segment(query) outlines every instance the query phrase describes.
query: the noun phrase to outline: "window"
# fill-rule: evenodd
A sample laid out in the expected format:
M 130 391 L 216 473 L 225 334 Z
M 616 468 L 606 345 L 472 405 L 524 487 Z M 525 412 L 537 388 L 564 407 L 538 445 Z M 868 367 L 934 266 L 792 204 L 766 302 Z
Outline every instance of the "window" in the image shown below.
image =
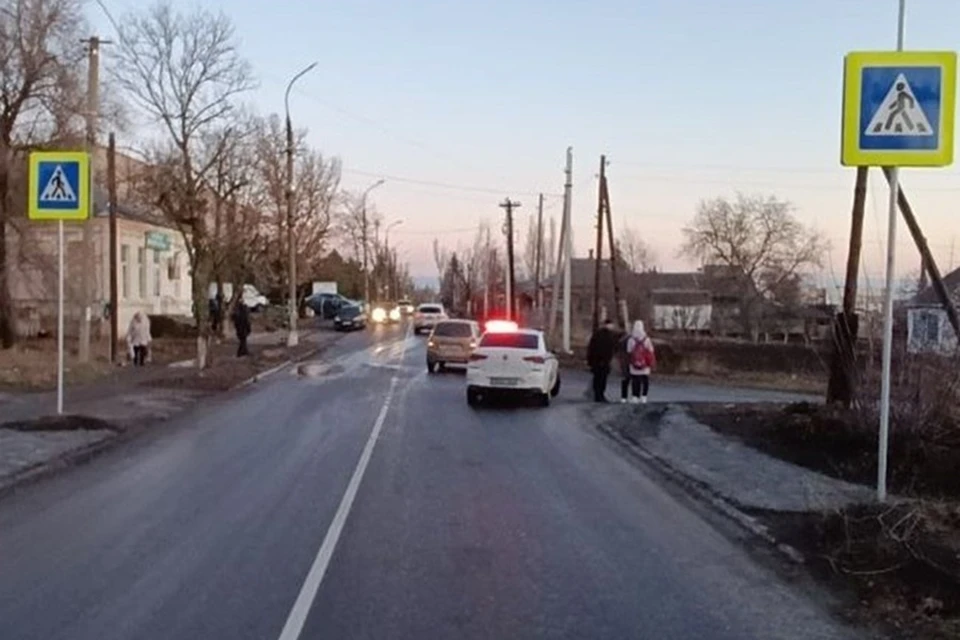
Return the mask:
M 123 299 L 129 298 L 129 278 L 130 274 L 129 270 L 130 248 L 128 245 L 121 245 L 120 250 L 121 271 L 120 276 L 121 295 Z
M 441 322 L 434 328 L 434 335 L 442 337 L 458 337 L 456 338 L 472 337 L 473 333 L 472 327 L 469 323 L 463 322 Z
M 535 350 L 539 348 L 539 340 L 538 335 L 526 333 L 488 333 L 483 336 L 480 345 L 481 347 L 512 348 Z
M 154 289 L 153 294 L 156 298 L 161 296 L 161 262 L 160 251 L 154 249 L 153 254 L 153 285 Z
M 422 313 L 433 314 L 439 314 L 443 313 L 443 307 L 436 305 L 421 305 L 418 310 L 418 311 Z
M 940 317 L 938 313 L 934 312 L 923 312 L 918 314 L 915 320 L 916 334 L 920 342 L 926 346 L 935 346 L 939 344 L 940 340 Z
M 138 261 L 138 288 L 139 298 L 142 299 L 146 297 L 147 291 L 147 275 L 146 271 L 147 267 L 146 260 L 146 247 L 138 247 L 137 253 Z

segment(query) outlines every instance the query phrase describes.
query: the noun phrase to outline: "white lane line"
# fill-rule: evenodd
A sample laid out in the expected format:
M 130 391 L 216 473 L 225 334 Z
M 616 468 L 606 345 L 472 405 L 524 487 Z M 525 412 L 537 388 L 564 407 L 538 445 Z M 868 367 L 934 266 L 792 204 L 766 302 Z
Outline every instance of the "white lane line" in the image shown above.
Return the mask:
M 279 640 L 298 640 L 329 565 L 338 542 L 357 495 L 360 485 L 384 424 L 398 380 L 398 375 L 394 374 L 390 382 L 389 390 L 336 512 L 318 552 L 280 634 Z M 400 355 L 401 363 L 405 354 L 405 349 Z

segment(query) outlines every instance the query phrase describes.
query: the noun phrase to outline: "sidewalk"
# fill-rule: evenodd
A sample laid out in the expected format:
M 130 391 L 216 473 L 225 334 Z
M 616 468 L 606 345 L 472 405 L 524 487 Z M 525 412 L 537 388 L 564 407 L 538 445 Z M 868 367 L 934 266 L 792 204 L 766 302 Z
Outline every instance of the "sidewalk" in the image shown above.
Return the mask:
M 650 406 L 604 407 L 595 410 L 603 423 L 652 458 L 740 509 L 791 512 L 823 511 L 872 502 L 874 493 L 867 487 L 842 481 L 767 455 L 719 433 L 698 422 L 677 406 Z
M 240 360 L 233 357 L 236 341 L 228 339 L 214 346 L 214 365 L 201 372 L 189 367 L 156 364 L 138 368 L 127 366 L 94 383 L 64 389 L 64 422 L 53 430 L 34 430 L 34 422 L 56 413 L 56 392 L 0 393 L 0 491 L 36 473 L 40 473 L 108 446 L 123 433 L 168 419 L 190 408 L 200 399 L 235 387 L 261 373 L 281 365 L 285 362 L 302 358 L 335 342 L 341 336 L 332 332 L 308 330 L 301 333 L 300 345 L 291 349 L 285 348 L 286 332 L 258 335 L 257 343 L 251 345 L 251 357 Z M 104 421 L 104 428 L 91 428 L 87 425 L 75 425 L 77 415 Z

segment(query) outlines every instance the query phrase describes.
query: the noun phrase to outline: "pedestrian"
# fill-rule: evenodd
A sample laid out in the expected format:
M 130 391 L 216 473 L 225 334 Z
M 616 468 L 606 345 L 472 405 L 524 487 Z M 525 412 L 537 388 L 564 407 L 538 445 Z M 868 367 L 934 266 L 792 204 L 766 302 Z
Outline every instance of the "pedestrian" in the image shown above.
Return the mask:
M 634 404 L 640 403 L 645 404 L 648 396 L 650 375 L 656 364 L 656 357 L 653 342 L 646 333 L 643 321 L 637 320 L 634 324 L 631 334 L 627 342 L 627 351 L 629 355 L 629 369 L 632 394 L 630 402 Z
M 211 326 L 211 330 L 215 335 L 219 336 L 221 332 L 223 316 L 223 296 L 218 292 L 214 297 L 210 298 L 209 303 L 209 310 Z
M 143 366 L 146 361 L 147 353 L 148 348 L 151 342 L 150 325 L 149 319 L 142 311 L 136 311 L 130 322 L 126 336 L 126 340 L 130 351 L 134 366 Z
M 632 334 L 626 331 L 621 327 L 616 349 L 616 358 L 618 362 L 621 377 L 620 384 L 620 403 L 627 403 L 629 398 L 631 382 L 630 365 L 630 353 L 628 350 L 628 343 Z
M 236 302 L 236 306 L 232 318 L 237 338 L 239 342 L 237 357 L 243 357 L 249 355 L 247 343 L 247 339 L 251 331 L 251 326 L 249 312 L 245 303 L 241 299 Z
M 591 336 L 587 349 L 587 362 L 592 374 L 592 389 L 594 402 L 607 402 L 605 393 L 611 362 L 616 348 L 617 338 L 612 320 L 606 319 L 602 324 Z

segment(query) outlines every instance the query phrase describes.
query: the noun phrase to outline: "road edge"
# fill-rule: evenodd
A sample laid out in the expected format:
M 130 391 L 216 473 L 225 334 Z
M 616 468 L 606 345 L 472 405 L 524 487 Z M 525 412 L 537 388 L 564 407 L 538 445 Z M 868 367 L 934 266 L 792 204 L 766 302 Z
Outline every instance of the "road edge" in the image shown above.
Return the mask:
M 4 499 L 18 490 L 70 468 L 86 464 L 103 454 L 149 430 L 151 426 L 168 421 L 190 410 L 195 405 L 193 403 L 174 414 L 150 420 L 143 424 L 118 429 L 113 435 L 64 452 L 48 460 L 33 465 L 0 480 L 0 499 Z M 336 341 L 319 346 L 257 374 L 223 391 L 213 394 L 216 397 L 235 392 L 267 378 L 288 367 L 314 357 L 328 348 Z
M 644 463 L 662 477 L 684 491 L 689 496 L 723 516 L 747 533 L 761 539 L 792 563 L 800 565 L 806 564 L 806 558 L 798 549 L 778 540 L 760 520 L 748 514 L 739 508 L 736 503 L 723 496 L 703 482 L 681 471 L 664 459 L 645 448 L 642 444 L 624 436 L 616 426 L 604 421 L 595 425 L 596 430 L 636 459 Z

